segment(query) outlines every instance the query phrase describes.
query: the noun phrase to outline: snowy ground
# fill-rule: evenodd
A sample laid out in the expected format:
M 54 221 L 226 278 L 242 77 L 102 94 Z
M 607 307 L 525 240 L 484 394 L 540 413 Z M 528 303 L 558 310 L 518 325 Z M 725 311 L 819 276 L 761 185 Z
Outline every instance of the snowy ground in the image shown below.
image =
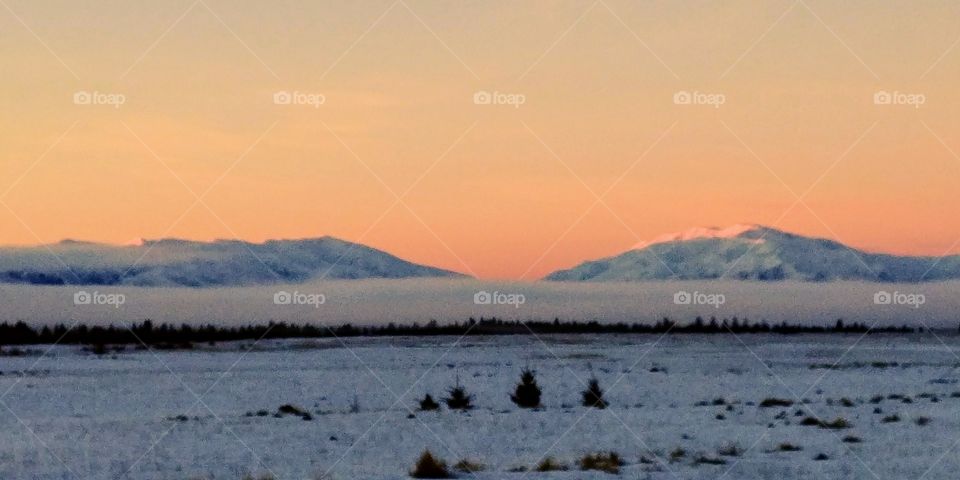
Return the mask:
M 950 394 L 960 390 L 956 335 L 919 334 L 904 336 L 575 336 L 469 338 L 455 345 L 456 338 L 411 338 L 262 342 L 249 352 L 236 344 L 173 352 L 130 351 L 99 357 L 72 347 L 52 347 L 48 356 L 0 357 L 0 478 L 27 479 L 237 479 L 268 474 L 285 479 L 332 479 L 403 478 L 425 448 L 452 464 L 463 457 L 485 465 L 486 471 L 466 478 L 549 479 L 616 478 L 607 473 L 577 471 L 576 460 L 589 452 L 614 451 L 625 459 L 620 478 L 657 479 L 955 478 L 960 462 L 955 448 L 960 437 L 960 399 Z M 440 398 L 457 377 L 476 398 L 472 412 L 410 412 L 426 392 Z M 520 410 L 507 398 L 525 365 L 537 370 L 545 407 L 537 411 Z M 602 410 L 579 407 L 580 391 L 591 374 L 598 378 L 612 407 Z M 511 472 L 519 467 L 531 467 L 547 454 L 575 468 L 565 473 Z M 851 427 L 834 430 L 800 424 L 808 415 L 830 421 L 842 416 Z M 312 420 L 273 415 L 282 404 L 294 404 L 312 412 Z M 769 396 L 796 401 L 793 406 L 760 408 L 760 402 Z M 743 451 L 736 456 L 722 456 L 718 451 L 733 445 Z M 802 450 L 779 451 L 787 442 Z M 881 419 L 894 415 L 901 420 L 885 423 Z M 889 397 L 904 394 L 910 402 Z M 697 462 L 700 457 L 720 464 Z

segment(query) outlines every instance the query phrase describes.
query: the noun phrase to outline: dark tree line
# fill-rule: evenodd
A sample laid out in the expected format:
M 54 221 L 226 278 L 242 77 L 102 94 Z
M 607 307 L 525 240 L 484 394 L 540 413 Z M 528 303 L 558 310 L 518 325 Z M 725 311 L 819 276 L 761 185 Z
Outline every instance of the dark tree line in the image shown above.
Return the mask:
M 845 324 L 841 319 L 832 326 L 813 326 L 787 323 L 771 324 L 764 321 L 755 323 L 737 318 L 705 321 L 698 317 L 694 322 L 683 325 L 666 318 L 656 323 L 611 323 L 568 321 L 507 321 L 495 318 L 465 321 L 442 325 L 434 321 L 423 324 L 400 325 L 392 323 L 381 326 L 355 326 L 348 324 L 332 327 L 309 324 L 270 323 L 244 326 L 220 326 L 211 324 L 199 326 L 163 324 L 156 325 L 150 320 L 128 326 L 96 326 L 78 325 L 72 328 L 64 324 L 53 326 L 33 327 L 24 322 L 0 323 L 0 345 L 61 344 L 108 345 L 112 344 L 183 345 L 198 342 L 211 342 L 264 339 L 381 336 L 489 335 L 544 334 L 627 334 L 631 333 L 672 334 L 774 333 L 781 334 L 814 333 L 913 333 L 914 329 L 906 326 L 870 328 L 862 323 Z

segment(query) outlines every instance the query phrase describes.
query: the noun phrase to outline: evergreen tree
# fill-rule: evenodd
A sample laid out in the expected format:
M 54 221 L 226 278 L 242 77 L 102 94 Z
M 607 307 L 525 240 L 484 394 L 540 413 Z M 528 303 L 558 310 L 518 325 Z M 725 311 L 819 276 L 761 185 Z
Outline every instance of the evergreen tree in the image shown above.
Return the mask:
M 457 410 L 468 410 L 473 408 L 472 402 L 473 396 L 468 394 L 467 393 L 464 387 L 461 386 L 459 382 L 459 377 L 457 377 L 456 385 L 448 390 L 449 395 L 445 400 L 445 402 L 450 409 Z
M 602 409 L 607 407 L 607 403 L 603 398 L 603 392 L 599 386 L 599 382 L 595 377 L 590 379 L 587 389 L 582 392 L 582 399 L 583 397 L 582 406 L 593 407 Z
M 434 400 L 430 394 L 426 394 L 424 398 L 420 402 L 420 410 L 425 411 L 434 411 L 439 409 L 440 405 Z
M 515 391 L 510 398 L 515 404 L 522 408 L 537 408 L 541 406 L 540 400 L 542 392 L 536 382 L 535 374 L 532 370 L 526 369 L 521 373 L 521 381 L 516 386 Z

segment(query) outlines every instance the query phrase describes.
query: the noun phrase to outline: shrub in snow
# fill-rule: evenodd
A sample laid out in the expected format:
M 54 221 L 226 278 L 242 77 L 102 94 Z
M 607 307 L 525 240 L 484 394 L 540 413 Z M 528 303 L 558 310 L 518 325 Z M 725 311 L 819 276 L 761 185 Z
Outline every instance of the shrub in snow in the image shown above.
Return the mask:
M 726 460 L 718 457 L 712 457 L 704 455 L 701 455 L 693 462 L 698 465 L 704 464 L 711 465 L 724 465 L 728 462 Z
M 535 467 L 535 471 L 540 472 L 565 471 L 569 468 L 565 465 L 556 461 L 553 457 L 546 457 L 538 463 L 539 464 Z
M 435 458 L 427 449 L 418 460 L 414 468 L 409 475 L 414 478 L 435 479 L 442 479 L 453 478 L 446 465 L 442 460 Z
M 537 408 L 541 406 L 540 398 L 542 393 L 536 381 L 534 372 L 530 370 L 524 370 L 521 375 L 521 381 L 516 386 L 515 391 L 510 398 L 515 404 L 522 408 Z
M 459 379 L 458 377 L 456 385 L 449 390 L 449 395 L 445 400 L 448 407 L 455 410 L 468 410 L 473 408 L 472 402 L 473 396 L 468 394 L 467 393 L 464 387 L 459 384 Z
M 686 452 L 682 447 L 678 447 L 670 452 L 669 458 L 671 462 L 679 461 L 682 458 L 686 456 Z
M 800 423 L 801 425 L 806 426 L 820 426 L 822 422 L 818 419 L 814 417 L 808 416 L 803 419 Z
M 766 398 L 760 402 L 759 407 L 763 408 L 776 407 L 790 407 L 794 402 L 788 399 L 774 398 Z
M 799 423 L 804 426 L 817 426 L 824 429 L 844 429 L 849 428 L 853 425 L 844 418 L 840 417 L 828 422 L 814 417 L 806 417 Z
M 741 455 L 744 451 L 737 445 L 732 443 L 720 447 L 717 453 L 722 456 L 726 456 L 737 457 Z
M 603 397 L 603 392 L 599 385 L 597 378 L 592 378 L 589 382 L 587 389 L 582 392 L 582 406 L 601 408 L 606 408 L 607 404 Z
M 419 402 L 421 412 L 422 411 L 434 411 L 439 409 L 440 405 L 434 400 L 430 394 L 426 394 L 424 398 Z
M 454 465 L 455 470 L 465 473 L 474 473 L 483 471 L 485 469 L 484 465 L 477 462 L 472 461 L 468 459 L 462 459 Z
M 614 474 L 618 474 L 621 466 L 623 462 L 617 453 L 611 452 L 607 454 L 590 454 L 583 457 L 580 461 L 580 466 L 581 470 L 596 470 Z
M 827 429 L 841 429 L 850 428 L 851 424 L 845 419 L 841 417 L 839 417 L 834 420 L 830 422 L 821 422 L 820 427 Z
M 286 404 L 279 407 L 275 416 L 277 417 L 281 417 L 285 415 L 290 415 L 299 416 L 305 419 L 313 419 L 308 412 L 300 407 L 288 404 Z

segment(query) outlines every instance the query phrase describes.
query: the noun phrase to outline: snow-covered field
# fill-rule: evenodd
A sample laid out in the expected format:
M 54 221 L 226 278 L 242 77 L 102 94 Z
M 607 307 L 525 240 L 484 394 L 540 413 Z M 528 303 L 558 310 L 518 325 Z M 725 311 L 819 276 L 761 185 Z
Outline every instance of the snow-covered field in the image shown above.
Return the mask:
M 0 357 L 0 479 L 240 479 L 246 475 L 296 479 L 405 478 L 419 454 L 427 448 L 451 464 L 465 457 L 486 466 L 485 472 L 460 476 L 471 478 L 616 478 L 607 473 L 578 471 L 577 460 L 590 452 L 615 451 L 624 459 L 620 478 L 659 479 L 953 478 L 960 467 L 960 398 L 958 336 L 926 333 L 901 336 L 575 336 L 452 338 L 404 338 L 265 341 L 246 351 L 247 342 L 181 351 L 152 352 L 132 350 L 99 357 L 68 346 L 32 347 L 48 356 Z M 425 392 L 439 399 L 457 378 L 474 396 L 475 409 L 467 413 L 414 411 Z M 508 398 L 524 366 L 536 369 L 545 408 L 534 411 L 518 409 Z M 610 409 L 580 407 L 580 392 L 591 375 L 599 379 Z M 546 455 L 572 467 L 570 472 L 511 472 L 534 465 Z M 833 429 L 801 424 L 806 417 L 847 420 L 849 428 Z M 284 403 L 304 408 L 313 419 L 273 415 Z M 794 401 L 792 406 L 760 407 L 767 397 Z

